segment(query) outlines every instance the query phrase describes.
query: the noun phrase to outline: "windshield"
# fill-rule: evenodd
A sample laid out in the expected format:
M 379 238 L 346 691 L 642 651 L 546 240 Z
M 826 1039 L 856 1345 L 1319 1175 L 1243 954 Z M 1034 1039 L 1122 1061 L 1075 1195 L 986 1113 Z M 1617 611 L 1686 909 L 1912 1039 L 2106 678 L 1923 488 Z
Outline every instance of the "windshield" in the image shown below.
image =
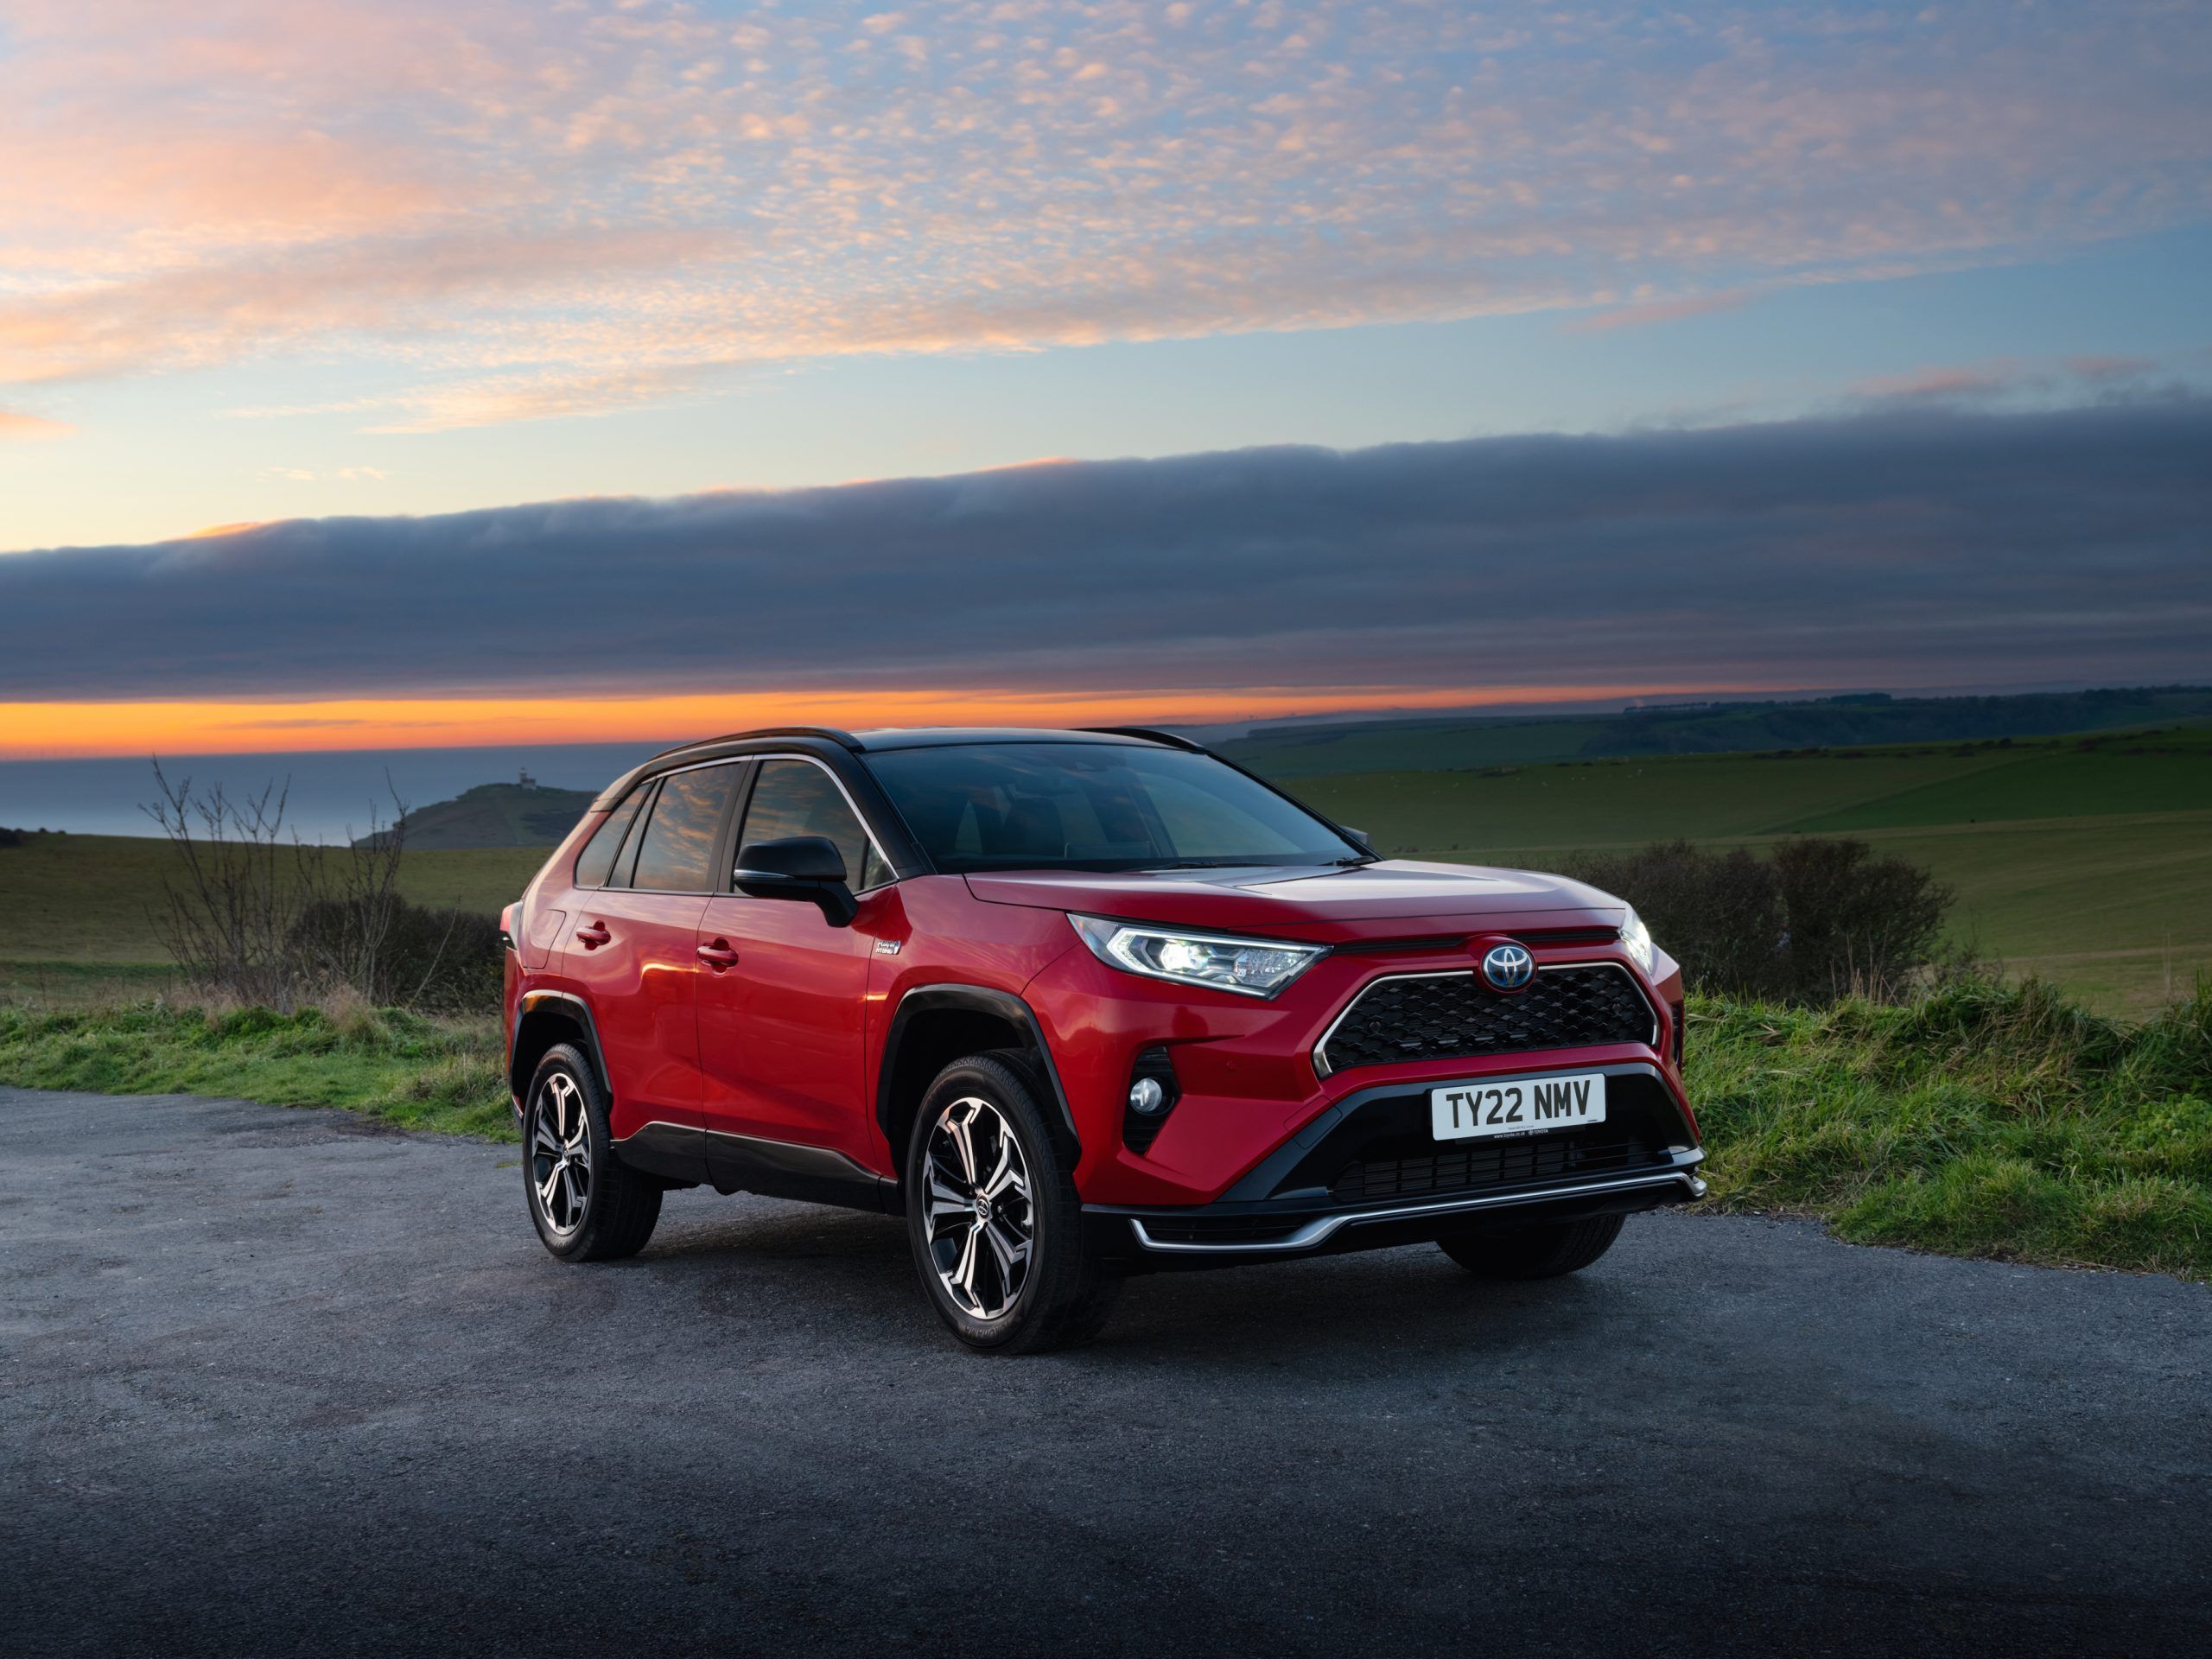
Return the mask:
M 1363 862 L 1369 856 L 1319 818 L 1224 763 L 1192 752 L 1117 744 L 1012 742 L 937 747 L 870 753 L 866 762 L 939 871 L 950 874 L 1017 869 L 1110 870 Z

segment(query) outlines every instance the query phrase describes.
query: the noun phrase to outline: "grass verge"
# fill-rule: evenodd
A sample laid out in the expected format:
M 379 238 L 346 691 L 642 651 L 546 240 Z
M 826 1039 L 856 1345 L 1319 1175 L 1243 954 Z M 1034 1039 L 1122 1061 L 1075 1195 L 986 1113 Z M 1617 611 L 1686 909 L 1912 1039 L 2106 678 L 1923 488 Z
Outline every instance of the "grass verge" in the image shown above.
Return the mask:
M 2042 1263 L 2106 1266 L 2212 1279 L 2212 982 L 2143 1023 L 2120 1022 L 2083 1011 L 2038 982 L 2011 988 L 1961 987 L 1896 1007 L 1852 1001 L 1818 1012 L 1692 1000 L 1689 1084 L 1706 1133 L 1714 1202 L 1723 1209 L 1815 1215 L 1847 1239 Z
M 2147 1021 L 2129 1024 L 2085 1012 L 2039 982 L 2015 988 L 1955 988 L 1904 1006 L 1850 1002 L 1818 1011 L 1692 999 L 1689 1084 L 1707 1139 L 1713 1202 L 1719 1209 L 1816 1216 L 1846 1239 L 2034 1262 L 2158 1271 L 2212 1281 L 2212 982 Z M 194 1093 L 354 1108 L 406 1127 L 512 1139 L 496 1020 L 439 1019 L 368 1008 L 219 1011 L 149 1003 L 99 1010 L 0 1009 L 0 1083 L 114 1093 Z
M 429 1017 L 392 1009 L 308 1007 L 287 1015 L 257 1007 L 224 1010 L 144 1003 L 103 1009 L 0 1009 L 0 1081 L 18 1086 L 118 1094 L 182 1093 L 245 1098 L 276 1104 L 347 1106 L 408 1128 L 511 1140 L 516 1138 L 505 1089 L 498 1020 Z

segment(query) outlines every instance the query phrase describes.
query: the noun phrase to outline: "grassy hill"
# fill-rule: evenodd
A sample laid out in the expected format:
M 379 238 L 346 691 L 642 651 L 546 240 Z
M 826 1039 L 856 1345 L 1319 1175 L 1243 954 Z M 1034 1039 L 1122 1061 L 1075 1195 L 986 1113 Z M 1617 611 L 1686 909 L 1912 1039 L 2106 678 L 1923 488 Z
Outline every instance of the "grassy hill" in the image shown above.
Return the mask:
M 413 810 L 404 819 L 409 851 L 550 846 L 561 841 L 588 807 L 596 791 L 563 790 L 543 785 L 499 783 L 475 786 L 454 799 Z
M 1633 846 L 1679 836 L 1717 845 L 1763 845 L 1792 834 L 1853 834 L 1931 870 L 1960 891 L 1955 931 L 2018 972 L 2037 971 L 2102 1007 L 2138 1010 L 2187 993 L 2197 971 L 2212 972 L 2212 727 L 2192 727 L 2038 740 L 1796 753 L 1601 760 L 1454 772 L 1390 772 L 1285 780 L 1317 809 L 1368 830 L 1385 850 L 1407 855 L 1543 868 L 1578 849 Z
M 1267 729 L 1217 747 L 1237 762 L 1274 779 L 1356 772 L 1478 767 L 1590 759 L 1754 752 L 1763 750 L 1993 741 L 2212 719 L 2212 688 L 2178 687 L 1980 697 L 1897 698 L 1872 695 L 1812 700 L 1655 709 L 1615 715 L 1399 720 Z

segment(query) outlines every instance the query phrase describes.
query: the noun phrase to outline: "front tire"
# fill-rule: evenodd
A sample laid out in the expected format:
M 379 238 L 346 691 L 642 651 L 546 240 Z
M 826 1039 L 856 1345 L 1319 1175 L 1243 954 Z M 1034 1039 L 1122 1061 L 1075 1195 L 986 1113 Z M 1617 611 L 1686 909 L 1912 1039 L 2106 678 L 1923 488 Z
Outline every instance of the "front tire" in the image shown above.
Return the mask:
M 574 1262 L 618 1259 L 635 1255 L 651 1237 L 658 1219 L 663 1190 L 654 1180 L 623 1165 L 613 1152 L 606 1100 L 591 1064 L 575 1046 L 561 1043 L 548 1050 L 532 1076 L 523 1125 L 525 1200 L 541 1241 L 556 1258 Z
M 910 1135 L 903 1183 L 910 1242 L 925 1294 L 945 1325 L 970 1349 L 994 1354 L 1034 1353 L 1085 1342 L 1101 1329 L 1118 1294 L 1119 1281 L 1103 1274 L 1084 1249 L 1080 1206 L 1071 1173 L 1052 1141 L 1040 1104 L 1043 1091 L 1024 1056 L 1003 1050 L 957 1060 L 940 1073 L 925 1097 Z
M 1609 1249 L 1621 1231 L 1624 1217 L 1614 1215 L 1541 1225 L 1502 1234 L 1465 1234 L 1440 1239 L 1440 1248 L 1464 1269 L 1486 1279 L 1512 1281 L 1538 1280 L 1562 1276 L 1590 1266 Z

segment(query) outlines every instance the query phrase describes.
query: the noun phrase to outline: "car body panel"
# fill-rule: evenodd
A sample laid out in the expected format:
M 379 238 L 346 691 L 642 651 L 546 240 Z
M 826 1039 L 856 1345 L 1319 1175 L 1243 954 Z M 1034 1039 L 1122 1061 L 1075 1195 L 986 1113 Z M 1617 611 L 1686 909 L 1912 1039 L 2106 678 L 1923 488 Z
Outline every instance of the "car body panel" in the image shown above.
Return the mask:
M 974 896 L 986 903 L 1032 906 L 1192 926 L 1210 926 L 1244 931 L 1357 921 L 1523 915 L 1535 911 L 1567 909 L 1618 925 L 1623 909 L 1618 901 L 1577 882 L 1532 872 L 1389 860 L 1363 868 L 1324 870 L 1260 866 L 1231 869 L 1115 873 L 1020 872 L 966 876 Z
M 695 935 L 700 947 L 728 946 L 738 958 L 727 969 L 698 964 L 697 1011 L 704 1122 L 709 1131 L 827 1147 L 873 1167 L 872 1115 L 866 1110 L 868 990 L 873 931 L 899 904 L 895 888 L 864 897 L 853 926 L 832 927 L 816 906 L 731 893 L 708 899 Z

